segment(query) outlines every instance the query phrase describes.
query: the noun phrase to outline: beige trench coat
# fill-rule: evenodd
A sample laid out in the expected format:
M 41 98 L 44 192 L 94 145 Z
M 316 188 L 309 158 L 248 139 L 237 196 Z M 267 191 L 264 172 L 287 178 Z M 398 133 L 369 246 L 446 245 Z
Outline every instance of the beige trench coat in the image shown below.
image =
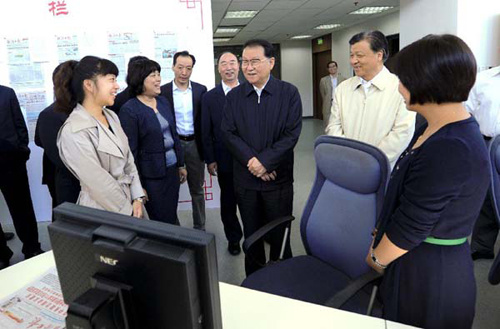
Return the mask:
M 66 166 L 80 182 L 81 190 L 77 203 L 84 206 L 115 212 L 127 215 L 131 215 L 133 211 L 132 200 L 144 196 L 137 169 L 125 134 L 115 113 L 105 108 L 104 113 L 113 132 L 103 125 L 88 112 L 82 105 L 78 104 L 63 125 L 58 133 L 57 144 L 60 156 Z

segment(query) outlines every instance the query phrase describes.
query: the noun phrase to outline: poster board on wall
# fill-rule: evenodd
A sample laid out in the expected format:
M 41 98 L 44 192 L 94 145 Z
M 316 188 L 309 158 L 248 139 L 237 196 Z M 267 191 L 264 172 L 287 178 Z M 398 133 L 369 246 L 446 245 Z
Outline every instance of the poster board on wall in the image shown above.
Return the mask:
M 118 80 L 121 90 L 125 88 L 126 67 L 129 59 L 137 55 L 146 56 L 157 61 L 161 66 L 162 84 L 173 80 L 172 63 L 175 51 L 187 50 L 196 56 L 196 62 L 191 79 L 205 85 L 210 89 L 214 87 L 211 4 L 209 0 L 142 0 L 138 2 L 124 2 L 120 0 L 18 0 L 2 3 L 0 14 L 0 84 L 12 87 L 16 92 L 26 118 L 29 131 L 31 155 L 27 165 L 33 202 L 38 221 L 46 221 L 51 219 L 51 200 L 46 186 L 41 185 L 42 150 L 33 143 L 36 122 L 40 111 L 53 102 L 52 71 L 58 64 L 70 59 L 78 60 L 87 54 L 111 59 L 120 69 Z M 206 208 L 218 207 L 219 194 L 217 182 L 206 173 Z M 179 210 L 190 209 L 190 199 L 187 184 L 181 186 Z M 4 200 L 0 198 L 0 220 L 11 219 Z

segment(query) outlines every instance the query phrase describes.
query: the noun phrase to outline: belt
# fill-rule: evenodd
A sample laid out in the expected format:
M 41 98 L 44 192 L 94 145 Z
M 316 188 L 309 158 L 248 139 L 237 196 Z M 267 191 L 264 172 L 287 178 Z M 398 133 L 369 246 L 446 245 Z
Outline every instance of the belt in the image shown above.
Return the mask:
M 468 238 L 448 239 L 441 239 L 433 237 L 428 237 L 423 241 L 430 244 L 432 244 L 444 246 L 451 246 L 460 245 L 466 242 Z
M 179 135 L 181 134 L 178 135 L 180 140 L 185 141 L 193 141 L 195 139 L 195 135 L 194 134 L 190 135 Z

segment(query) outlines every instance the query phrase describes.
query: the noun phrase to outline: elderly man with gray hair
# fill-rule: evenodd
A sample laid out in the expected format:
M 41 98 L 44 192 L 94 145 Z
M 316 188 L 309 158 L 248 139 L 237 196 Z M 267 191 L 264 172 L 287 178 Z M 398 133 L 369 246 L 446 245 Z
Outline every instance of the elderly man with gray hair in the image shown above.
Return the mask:
M 387 38 L 379 31 L 370 31 L 357 34 L 350 39 L 350 63 L 354 70 L 356 76 L 345 81 L 336 88 L 331 111 L 331 115 L 326 130 L 327 135 L 339 136 L 361 141 L 375 146 L 381 149 L 388 157 L 392 167 L 400 155 L 408 145 L 413 136 L 415 124 L 415 114 L 407 111 L 402 97 L 398 91 L 399 80 L 383 65 L 389 55 Z

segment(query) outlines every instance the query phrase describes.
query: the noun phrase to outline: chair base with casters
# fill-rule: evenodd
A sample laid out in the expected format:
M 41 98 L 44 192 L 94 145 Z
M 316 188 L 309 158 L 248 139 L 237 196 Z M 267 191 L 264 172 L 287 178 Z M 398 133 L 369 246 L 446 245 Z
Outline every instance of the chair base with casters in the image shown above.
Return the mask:
M 248 288 L 308 302 L 379 317 L 382 313 L 382 307 L 375 297 L 381 275 L 366 266 L 365 260 L 372 238 L 370 232 L 374 228 L 381 209 L 389 172 L 389 164 L 387 158 L 379 149 L 367 144 L 343 138 L 327 136 L 320 136 L 315 143 L 315 156 L 317 167 L 317 175 L 302 218 L 301 227 L 302 240 L 306 248 L 307 255 L 295 257 L 271 264 L 253 273 L 243 281 L 242 286 Z M 287 220 L 284 218 L 268 224 L 246 240 L 242 249 L 247 250 L 257 240 L 265 235 L 267 231 Z

